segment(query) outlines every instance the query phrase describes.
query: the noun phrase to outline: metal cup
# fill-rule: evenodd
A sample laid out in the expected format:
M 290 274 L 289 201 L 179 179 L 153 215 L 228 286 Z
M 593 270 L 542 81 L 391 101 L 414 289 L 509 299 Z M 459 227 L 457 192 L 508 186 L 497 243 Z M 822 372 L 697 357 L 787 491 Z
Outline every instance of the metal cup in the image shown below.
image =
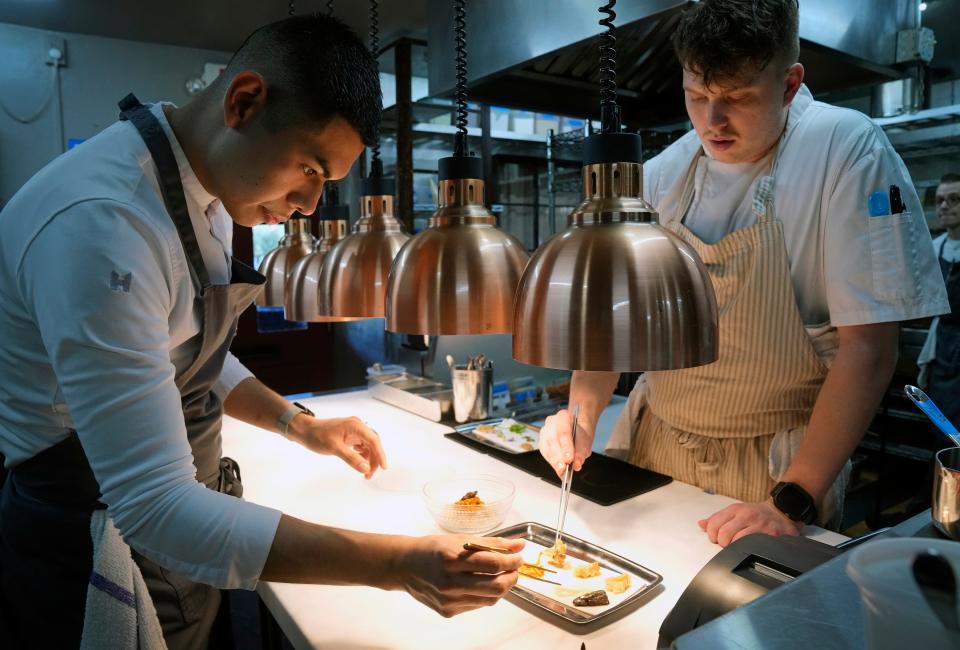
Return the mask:
M 935 464 L 933 482 L 932 508 L 931 512 L 934 524 L 941 532 L 951 539 L 960 541 L 960 447 L 951 447 L 939 451 L 935 455 Z
M 481 369 L 467 370 L 465 365 L 459 364 L 454 366 L 451 370 L 451 378 L 453 393 L 453 403 L 455 420 L 460 423 L 470 420 L 486 419 L 489 415 L 492 396 L 493 370 L 491 362 Z

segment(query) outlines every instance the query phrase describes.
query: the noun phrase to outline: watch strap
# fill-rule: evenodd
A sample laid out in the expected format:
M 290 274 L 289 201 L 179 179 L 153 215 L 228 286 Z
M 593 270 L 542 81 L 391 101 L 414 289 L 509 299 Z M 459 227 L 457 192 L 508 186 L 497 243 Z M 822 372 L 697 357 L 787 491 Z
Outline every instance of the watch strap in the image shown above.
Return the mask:
M 278 432 L 284 437 L 289 439 L 289 425 L 296 416 L 302 413 L 312 416 L 316 415 L 310 409 L 297 402 L 293 402 L 279 416 L 276 424 Z

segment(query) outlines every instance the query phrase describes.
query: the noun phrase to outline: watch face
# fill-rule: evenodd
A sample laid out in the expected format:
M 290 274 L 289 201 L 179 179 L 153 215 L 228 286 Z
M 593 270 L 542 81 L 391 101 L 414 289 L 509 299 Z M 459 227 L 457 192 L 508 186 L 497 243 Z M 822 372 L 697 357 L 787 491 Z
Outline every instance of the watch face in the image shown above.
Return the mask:
M 774 499 L 775 504 L 779 509 L 790 517 L 797 520 L 803 519 L 808 512 L 811 505 L 811 499 L 803 490 L 792 484 L 785 484 L 778 490 Z

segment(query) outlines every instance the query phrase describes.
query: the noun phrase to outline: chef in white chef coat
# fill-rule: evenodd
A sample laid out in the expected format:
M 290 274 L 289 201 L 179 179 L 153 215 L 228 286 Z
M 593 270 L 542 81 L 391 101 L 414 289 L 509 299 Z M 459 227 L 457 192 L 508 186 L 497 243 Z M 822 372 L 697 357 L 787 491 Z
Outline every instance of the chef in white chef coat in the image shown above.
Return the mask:
M 702 257 L 717 294 L 719 314 L 719 361 L 702 367 L 642 374 L 609 442 L 638 465 L 741 501 L 699 521 L 711 541 L 725 545 L 749 533 L 798 534 L 805 523 L 838 524 L 850 459 L 892 377 L 897 355 L 898 321 L 944 313 L 949 307 L 918 199 L 907 170 L 881 129 L 864 114 L 815 101 L 805 83 L 799 53 L 797 0 L 705 0 L 688 8 L 672 39 L 682 67 L 685 104 L 694 129 L 644 165 L 644 197 L 658 209 L 661 223 L 685 239 Z M 575 372 L 569 401 L 580 406 L 583 431 L 572 448 L 570 412 L 563 411 L 549 418 L 541 434 L 541 451 L 559 473 L 570 462 L 578 470 L 591 451 L 598 415 L 607 404 L 619 376 L 613 373 Z

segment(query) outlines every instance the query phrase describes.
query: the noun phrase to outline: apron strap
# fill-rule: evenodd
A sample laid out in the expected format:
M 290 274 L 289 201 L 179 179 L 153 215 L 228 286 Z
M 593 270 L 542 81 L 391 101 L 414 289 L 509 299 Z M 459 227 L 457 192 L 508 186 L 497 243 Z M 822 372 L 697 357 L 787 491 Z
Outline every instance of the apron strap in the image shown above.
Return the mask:
M 166 137 L 158 119 L 131 92 L 117 104 L 121 110 L 120 120 L 129 120 L 137 130 L 147 147 L 157 167 L 160 179 L 160 188 L 169 213 L 177 231 L 191 270 L 199 285 L 201 296 L 212 284 L 198 244 L 187 206 L 178 165 L 170 143 Z

